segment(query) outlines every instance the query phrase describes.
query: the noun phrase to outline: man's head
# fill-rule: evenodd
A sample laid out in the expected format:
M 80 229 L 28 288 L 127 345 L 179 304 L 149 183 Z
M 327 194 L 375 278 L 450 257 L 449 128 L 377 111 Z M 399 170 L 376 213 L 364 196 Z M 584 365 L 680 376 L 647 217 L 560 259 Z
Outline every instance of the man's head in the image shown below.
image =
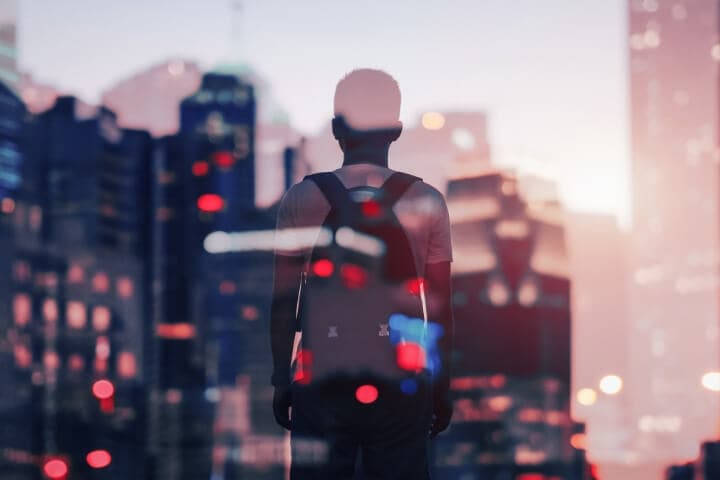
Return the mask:
M 352 71 L 343 77 L 337 84 L 334 100 L 334 109 L 333 132 L 338 140 L 360 141 L 367 140 L 375 142 L 390 143 L 398 137 L 402 128 L 402 124 L 399 120 L 401 97 L 399 87 L 395 79 L 384 71 L 372 69 L 358 69 Z

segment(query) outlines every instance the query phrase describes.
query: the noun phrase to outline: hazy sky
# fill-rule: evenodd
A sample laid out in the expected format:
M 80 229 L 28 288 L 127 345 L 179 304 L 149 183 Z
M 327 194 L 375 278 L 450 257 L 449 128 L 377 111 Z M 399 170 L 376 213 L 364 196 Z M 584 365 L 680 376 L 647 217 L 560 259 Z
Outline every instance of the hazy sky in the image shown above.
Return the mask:
M 230 58 L 242 58 L 270 82 L 275 99 L 288 111 L 293 125 L 312 134 L 331 116 L 333 86 L 345 72 L 361 65 L 384 68 L 397 78 L 403 92 L 403 121 L 413 124 L 422 111 L 483 109 L 489 114 L 490 136 L 497 163 L 517 166 L 558 179 L 565 202 L 572 208 L 616 213 L 624 222 L 629 218 L 627 84 L 626 61 L 627 53 L 625 0 L 455 0 L 444 2 L 425 0 L 372 0 L 349 2 L 333 0 L 244 0 L 238 30 L 232 28 L 231 0 L 20 0 L 19 41 L 21 67 L 43 80 L 95 102 L 101 91 L 117 80 L 151 64 L 173 57 L 193 59 L 208 67 Z

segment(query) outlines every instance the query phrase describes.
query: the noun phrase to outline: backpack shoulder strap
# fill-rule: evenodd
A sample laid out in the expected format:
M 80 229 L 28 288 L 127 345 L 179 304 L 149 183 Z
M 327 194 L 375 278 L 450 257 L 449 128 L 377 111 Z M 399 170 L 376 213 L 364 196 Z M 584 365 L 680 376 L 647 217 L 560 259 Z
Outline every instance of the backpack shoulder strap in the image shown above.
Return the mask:
M 423 179 L 403 172 L 394 172 L 386 180 L 381 187 L 381 189 L 384 193 L 387 204 L 392 207 L 414 183 Z
M 308 180 L 314 182 L 322 192 L 331 207 L 331 212 L 335 213 L 335 219 L 339 221 L 352 214 L 353 210 L 354 204 L 347 189 L 333 172 L 321 172 L 305 176 L 303 180 Z

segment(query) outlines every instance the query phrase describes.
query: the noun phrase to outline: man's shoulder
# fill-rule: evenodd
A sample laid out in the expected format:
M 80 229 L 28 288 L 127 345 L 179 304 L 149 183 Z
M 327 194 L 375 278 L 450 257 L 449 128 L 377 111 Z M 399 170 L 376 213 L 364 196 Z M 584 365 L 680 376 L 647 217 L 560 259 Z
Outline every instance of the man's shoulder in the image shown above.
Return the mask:
M 311 180 L 305 178 L 302 180 L 292 185 L 285 193 L 282 200 L 283 203 L 303 201 L 312 198 L 322 198 L 321 192 L 317 185 Z
M 444 205 L 445 203 L 445 198 L 442 192 L 441 192 L 435 187 L 421 179 L 415 182 L 407 192 L 408 196 L 417 198 L 419 197 Z

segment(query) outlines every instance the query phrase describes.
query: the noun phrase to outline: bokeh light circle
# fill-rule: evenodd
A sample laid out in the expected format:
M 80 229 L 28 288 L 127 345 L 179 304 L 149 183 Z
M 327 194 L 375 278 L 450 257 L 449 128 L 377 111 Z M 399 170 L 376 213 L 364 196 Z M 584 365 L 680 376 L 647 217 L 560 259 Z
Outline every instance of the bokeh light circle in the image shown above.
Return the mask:
M 369 384 L 365 384 L 357 388 L 355 394 L 356 398 L 360 403 L 365 404 L 370 404 L 376 401 L 378 397 L 378 391 L 376 387 Z
M 600 390 L 604 393 L 609 395 L 613 395 L 618 394 L 622 390 L 623 386 L 623 382 L 622 378 L 616 375 L 606 375 L 600 380 L 599 384 Z
M 597 393 L 594 389 L 588 388 L 583 388 L 578 391 L 576 395 L 578 403 L 584 406 L 590 406 L 596 403 L 597 399 Z

